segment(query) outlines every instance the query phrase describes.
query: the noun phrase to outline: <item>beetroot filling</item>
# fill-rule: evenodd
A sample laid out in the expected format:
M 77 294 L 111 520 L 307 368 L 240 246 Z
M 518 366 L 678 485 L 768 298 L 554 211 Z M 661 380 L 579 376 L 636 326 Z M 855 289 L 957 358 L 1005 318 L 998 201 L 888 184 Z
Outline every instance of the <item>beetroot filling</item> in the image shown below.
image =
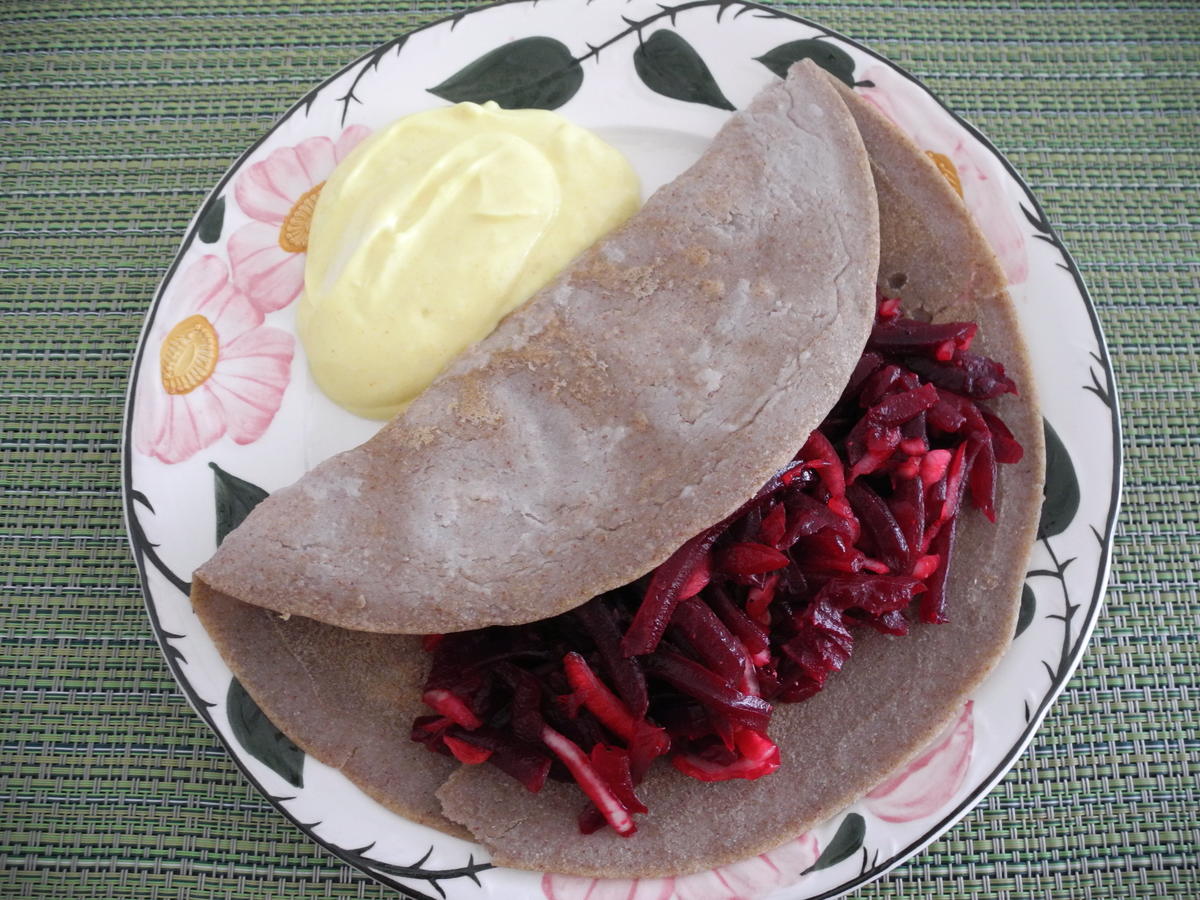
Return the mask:
M 414 720 L 412 739 L 468 765 L 492 764 L 536 793 L 548 777 L 581 788 L 580 830 L 586 835 L 606 826 L 627 837 L 637 831 L 633 815 L 647 812 L 635 791 L 655 759 L 663 756 L 680 772 L 700 780 L 756 779 L 776 770 L 781 754 L 767 733 L 774 703 L 800 702 L 816 693 L 850 659 L 859 627 L 904 636 L 913 621 L 935 624 L 947 621 L 945 589 L 964 500 L 994 521 L 996 468 L 1019 461 L 1023 449 L 997 415 L 980 404 L 1017 388 L 999 363 L 971 352 L 975 323 L 929 324 L 901 316 L 899 299 L 880 297 L 872 335 L 841 399 L 791 462 L 733 515 L 696 536 L 640 581 L 595 598 L 579 609 L 533 624 L 427 637 L 424 647 L 433 657 L 423 699 L 435 714 Z

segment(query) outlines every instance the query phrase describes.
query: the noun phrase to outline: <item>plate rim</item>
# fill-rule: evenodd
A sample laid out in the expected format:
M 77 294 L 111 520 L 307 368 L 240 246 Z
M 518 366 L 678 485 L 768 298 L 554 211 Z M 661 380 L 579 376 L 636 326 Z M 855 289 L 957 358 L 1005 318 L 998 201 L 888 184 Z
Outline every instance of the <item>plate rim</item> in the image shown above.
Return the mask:
M 951 829 L 981 803 L 1024 754 L 1050 711 L 1077 669 L 1090 642 L 1105 600 L 1111 571 L 1114 537 L 1121 506 L 1125 457 L 1121 409 L 1112 360 L 1094 300 L 1073 257 L 1024 177 L 981 130 L 945 103 L 939 95 L 905 67 L 859 41 L 804 16 L 752 0 L 724 0 L 728 4 L 759 10 L 813 28 L 875 59 L 920 89 L 985 148 L 1022 190 L 1064 262 L 1087 312 L 1111 403 L 1112 467 L 1108 512 L 1101 541 L 1094 588 L 1087 613 L 1066 664 L 1053 681 L 1038 707 L 1032 711 L 1021 735 L 997 765 L 952 810 L 886 860 L 876 864 L 810 900 L 831 900 L 849 893 L 903 865 Z M 448 24 L 452 27 L 467 16 L 503 7 L 522 5 L 537 6 L 540 0 L 495 0 L 408 29 L 361 54 L 313 86 L 287 108 L 229 166 L 207 194 L 188 223 L 171 262 L 156 287 L 140 329 L 126 389 L 120 444 L 122 510 L 126 535 L 139 578 L 139 589 L 161 655 L 188 703 L 210 729 L 242 775 L 268 803 L 324 851 L 410 900 L 436 899 L 363 864 L 341 848 L 329 844 L 281 804 L 285 798 L 275 797 L 252 773 L 209 714 L 210 704 L 201 698 L 182 671 L 167 638 L 173 637 L 162 626 L 146 578 L 148 562 L 180 589 L 177 578 L 156 560 L 137 522 L 134 505 L 141 494 L 132 487 L 132 412 L 137 390 L 137 376 L 166 288 L 198 235 L 199 224 L 246 161 L 300 109 L 310 107 L 317 94 L 338 79 L 418 33 Z M 721 0 L 713 0 L 705 5 L 722 6 Z

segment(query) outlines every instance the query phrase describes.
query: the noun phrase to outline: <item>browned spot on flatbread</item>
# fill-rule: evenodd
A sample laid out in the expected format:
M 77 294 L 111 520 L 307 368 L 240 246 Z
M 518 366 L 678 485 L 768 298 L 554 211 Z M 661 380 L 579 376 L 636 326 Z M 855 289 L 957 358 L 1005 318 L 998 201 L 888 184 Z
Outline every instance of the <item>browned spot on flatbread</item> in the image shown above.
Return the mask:
M 756 279 L 753 283 L 751 289 L 755 297 L 765 300 L 773 298 L 777 293 L 775 286 L 760 279 Z
M 501 414 L 491 406 L 487 388 L 473 372 L 460 376 L 460 386 L 458 397 L 452 402 L 451 407 L 458 421 L 463 424 L 477 425 L 497 425 L 502 419 Z
M 402 430 L 397 430 L 395 438 L 405 446 L 415 449 L 421 448 L 429 444 L 436 439 L 437 431 L 434 427 L 421 426 Z

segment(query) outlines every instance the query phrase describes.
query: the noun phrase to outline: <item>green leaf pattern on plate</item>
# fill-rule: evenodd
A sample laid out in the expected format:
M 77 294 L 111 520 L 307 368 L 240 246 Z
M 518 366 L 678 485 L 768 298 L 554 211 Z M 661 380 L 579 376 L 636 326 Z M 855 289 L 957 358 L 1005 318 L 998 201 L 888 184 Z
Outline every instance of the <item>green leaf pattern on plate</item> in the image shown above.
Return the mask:
M 1069 454 L 1058 435 L 1048 421 L 1044 421 L 1046 460 L 1045 495 L 1038 532 L 1040 538 L 1048 538 L 1059 534 L 1066 530 L 1078 511 L 1081 496 L 1079 482 Z
M 583 70 L 568 48 L 558 40 L 542 36 L 533 36 L 511 42 L 486 53 L 428 91 L 447 101 L 483 103 L 490 100 L 507 109 L 531 108 L 554 110 L 564 105 L 576 94 L 583 82 Z
M 201 215 L 198 225 L 197 233 L 201 242 L 212 244 L 218 241 L 222 233 L 225 210 L 225 198 L 223 194 L 214 200 Z
M 684 38 L 674 31 L 664 29 L 656 32 L 638 46 L 633 55 L 635 70 L 644 84 L 658 94 L 683 101 L 706 104 L 720 109 L 733 111 L 735 108 L 721 91 L 708 67 L 698 53 Z
M 239 525 L 256 505 L 269 495 L 265 490 L 220 468 L 216 463 L 210 461 L 209 465 L 214 473 L 214 488 L 216 508 L 216 540 L 218 547 L 228 534 Z
M 1027 582 L 1023 587 L 1019 612 L 1014 634 L 1014 639 L 1022 634 L 1031 623 L 1036 610 L 1036 597 Z
M 304 753 L 268 719 L 238 680 L 234 678 L 230 684 L 226 699 L 226 709 L 227 717 L 235 737 L 248 753 L 266 765 L 295 787 L 303 787 L 303 775 Z
M 808 871 L 815 871 L 831 867 L 854 855 L 862 846 L 866 830 L 864 817 L 857 813 L 848 813 L 832 839 L 818 859 Z
M 781 78 L 786 77 L 787 71 L 792 64 L 804 59 L 810 59 L 849 86 L 855 86 L 854 73 L 854 61 L 845 51 L 825 41 L 817 39 L 795 40 L 778 46 L 755 59 Z

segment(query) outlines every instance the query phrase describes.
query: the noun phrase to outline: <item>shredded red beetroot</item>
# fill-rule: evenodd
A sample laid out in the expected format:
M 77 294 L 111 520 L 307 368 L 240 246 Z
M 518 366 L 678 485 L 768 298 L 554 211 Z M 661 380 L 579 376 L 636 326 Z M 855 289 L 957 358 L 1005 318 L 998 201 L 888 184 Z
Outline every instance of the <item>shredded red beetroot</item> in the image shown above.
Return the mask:
M 628 837 L 646 808 L 634 792 L 655 759 L 665 756 L 678 771 L 702 781 L 760 778 L 779 768 L 780 751 L 767 734 L 774 703 L 799 702 L 815 694 L 852 655 L 855 630 L 864 626 L 892 635 L 906 635 L 912 621 L 947 622 L 945 591 L 963 499 L 993 520 L 997 465 L 1018 462 L 1023 449 L 1000 419 L 980 403 L 1017 389 L 998 362 L 971 352 L 975 323 L 929 324 L 901 316 L 899 299 L 881 297 L 871 338 L 839 402 L 790 463 L 734 514 L 689 541 L 647 577 L 566 614 L 530 625 L 428 637 L 423 646 L 434 656 L 423 699 L 435 714 L 414 721 L 412 739 L 468 765 L 492 764 L 536 793 L 548 778 L 577 784 L 587 799 L 578 821 L 584 834 L 607 826 Z

